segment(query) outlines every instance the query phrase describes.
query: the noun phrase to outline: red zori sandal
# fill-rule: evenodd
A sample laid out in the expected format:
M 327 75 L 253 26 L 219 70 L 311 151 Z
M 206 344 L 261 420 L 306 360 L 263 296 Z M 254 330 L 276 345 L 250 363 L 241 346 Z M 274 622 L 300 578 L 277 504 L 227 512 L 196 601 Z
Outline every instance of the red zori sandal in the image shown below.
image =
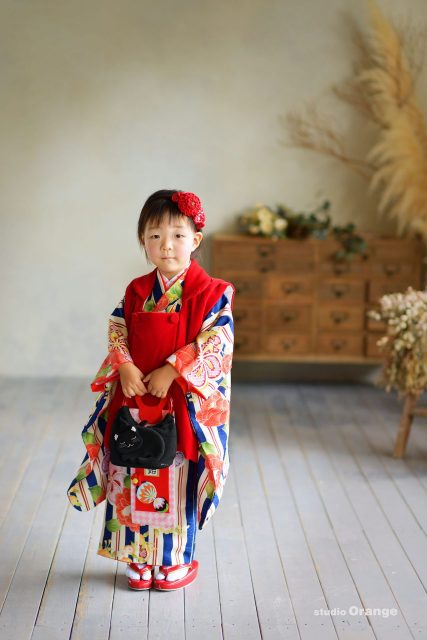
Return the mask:
M 194 560 L 190 563 L 171 566 L 161 566 L 159 570 L 165 577 L 162 579 L 154 578 L 153 585 L 155 589 L 163 591 L 172 591 L 180 589 L 189 585 L 196 579 L 198 571 L 199 564 L 197 560 Z M 188 567 L 189 569 L 187 573 L 184 577 L 174 580 L 168 580 L 167 578 L 169 573 Z
M 150 589 L 153 583 L 152 565 L 147 565 L 143 567 L 139 568 L 136 563 L 130 563 L 127 568 L 128 584 L 129 588 L 136 590 L 146 590 Z M 150 577 L 143 580 L 143 574 L 150 572 Z M 139 577 L 139 578 L 135 575 L 136 573 Z

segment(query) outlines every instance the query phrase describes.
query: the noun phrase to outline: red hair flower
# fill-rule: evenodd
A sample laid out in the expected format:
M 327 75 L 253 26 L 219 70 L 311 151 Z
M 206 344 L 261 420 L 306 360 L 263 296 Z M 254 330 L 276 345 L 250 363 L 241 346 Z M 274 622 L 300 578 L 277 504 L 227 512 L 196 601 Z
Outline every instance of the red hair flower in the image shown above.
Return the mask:
M 198 196 L 191 192 L 176 191 L 171 197 L 172 201 L 176 202 L 181 213 L 193 219 L 198 231 L 205 226 L 205 214 Z

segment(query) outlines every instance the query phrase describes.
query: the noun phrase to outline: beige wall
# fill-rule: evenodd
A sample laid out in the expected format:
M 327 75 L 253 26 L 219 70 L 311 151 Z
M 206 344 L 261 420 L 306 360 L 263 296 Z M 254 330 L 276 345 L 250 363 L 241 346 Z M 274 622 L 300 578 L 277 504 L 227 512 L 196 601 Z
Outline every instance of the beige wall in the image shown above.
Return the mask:
M 257 200 L 274 205 L 282 201 L 298 209 L 313 207 L 326 197 L 331 199 L 336 222 L 355 221 L 361 229 L 392 231 L 393 227 L 375 217 L 375 202 L 367 197 L 365 183 L 331 160 L 278 144 L 284 135 L 277 116 L 316 97 L 327 111 L 338 116 L 354 147 L 363 148 L 363 124 L 353 113 L 328 97 L 330 85 L 348 74 L 352 54 L 345 17 L 350 14 L 363 23 L 362 0 L 166 1 L 4 1 L 0 3 L 1 95 L 2 108 L 1 183 L 2 355 L 0 373 L 14 375 L 93 375 L 106 353 L 107 316 L 121 297 L 129 280 L 149 270 L 134 235 L 139 211 L 148 194 L 162 187 L 192 190 L 200 196 L 207 212 L 206 234 L 233 229 L 237 213 Z M 427 19 L 426 0 L 405 0 L 406 14 L 413 20 Z M 420 76 L 419 100 L 427 107 L 427 75 Z M 395 16 L 403 2 L 383 0 L 382 6 Z

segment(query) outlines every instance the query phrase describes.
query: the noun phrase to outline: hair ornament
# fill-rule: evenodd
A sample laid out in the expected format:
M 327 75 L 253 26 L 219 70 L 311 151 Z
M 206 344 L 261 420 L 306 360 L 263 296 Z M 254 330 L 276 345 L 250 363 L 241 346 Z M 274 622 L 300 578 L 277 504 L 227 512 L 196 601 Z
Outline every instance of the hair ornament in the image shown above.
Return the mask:
M 191 192 L 177 191 L 171 197 L 172 201 L 176 202 L 181 213 L 193 219 L 198 231 L 205 226 L 205 214 L 198 196 Z

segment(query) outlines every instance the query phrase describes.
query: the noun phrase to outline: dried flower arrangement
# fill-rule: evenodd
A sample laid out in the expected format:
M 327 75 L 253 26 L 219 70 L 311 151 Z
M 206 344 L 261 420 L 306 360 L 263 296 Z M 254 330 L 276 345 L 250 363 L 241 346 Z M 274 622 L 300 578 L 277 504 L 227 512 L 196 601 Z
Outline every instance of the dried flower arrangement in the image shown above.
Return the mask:
M 335 261 L 351 261 L 357 254 L 366 259 L 368 251 L 365 240 L 355 232 L 355 225 L 351 223 L 343 226 L 331 225 L 331 219 L 328 213 L 330 202 L 326 200 L 322 205 L 313 211 L 307 213 L 295 211 L 283 204 L 278 204 L 276 209 L 266 205 L 258 203 L 253 207 L 248 209 L 239 217 L 238 222 L 241 230 L 251 235 L 269 237 L 275 239 L 282 238 L 303 239 L 310 236 L 323 239 L 332 235 L 341 246 L 334 256 Z
M 393 388 L 397 390 L 400 396 L 406 394 L 418 394 L 427 388 L 427 291 L 417 291 L 410 287 L 403 293 L 396 293 L 385 295 L 380 299 L 380 311 L 373 310 L 368 312 L 368 317 L 387 323 L 387 334 L 377 341 L 378 347 L 384 352 L 385 360 L 379 383 L 389 391 Z
M 343 138 L 329 119 L 321 116 L 314 105 L 308 106 L 306 115 L 297 111 L 288 113 L 282 120 L 291 140 L 284 145 L 310 149 L 336 158 L 369 182 L 370 191 L 378 194 L 378 212 L 396 220 L 398 234 L 408 231 L 420 233 L 427 243 L 427 128 L 424 115 L 416 100 L 415 91 L 416 79 L 423 67 L 426 44 L 426 26 L 413 26 L 406 24 L 399 29 L 388 21 L 374 0 L 368 0 L 370 19 L 370 30 L 365 34 L 354 23 L 352 36 L 358 55 L 350 78 L 332 89 L 335 95 L 365 116 L 376 128 L 376 139 L 364 158 L 354 158 L 346 149 Z
M 253 207 L 249 208 L 239 216 L 238 221 L 240 228 L 251 235 L 270 237 L 274 239 L 286 237 L 286 230 L 288 223 L 286 218 L 269 206 L 258 203 Z

